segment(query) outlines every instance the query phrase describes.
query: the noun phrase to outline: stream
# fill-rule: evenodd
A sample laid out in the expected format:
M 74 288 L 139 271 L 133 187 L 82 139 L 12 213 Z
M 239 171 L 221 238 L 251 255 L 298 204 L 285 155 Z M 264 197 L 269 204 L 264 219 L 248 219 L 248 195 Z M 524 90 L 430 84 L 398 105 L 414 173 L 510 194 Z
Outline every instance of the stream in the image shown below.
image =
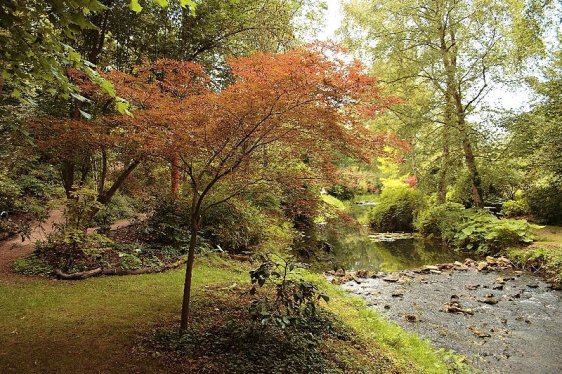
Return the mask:
M 504 267 L 484 266 L 485 260 L 447 249 L 440 244 L 403 234 L 374 234 L 365 229 L 346 230 L 323 227 L 314 235 L 327 243 L 307 259 L 315 270 L 327 272 L 329 278 L 348 291 L 365 299 L 368 305 L 386 318 L 430 341 L 435 347 L 449 349 L 466 356 L 469 363 L 478 370 L 488 373 L 562 373 L 562 292 L 554 290 L 540 278 L 532 274 Z M 466 261 L 466 257 L 472 257 L 475 261 Z

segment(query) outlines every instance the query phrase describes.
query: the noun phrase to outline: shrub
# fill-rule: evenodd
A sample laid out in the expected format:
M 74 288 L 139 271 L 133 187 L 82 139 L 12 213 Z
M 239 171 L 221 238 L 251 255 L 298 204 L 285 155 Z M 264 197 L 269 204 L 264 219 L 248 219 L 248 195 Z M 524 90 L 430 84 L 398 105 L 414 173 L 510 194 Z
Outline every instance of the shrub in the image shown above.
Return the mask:
M 177 246 L 185 245 L 189 242 L 188 219 L 188 205 L 180 201 L 167 198 L 161 198 L 155 202 L 148 217 L 145 221 L 144 228 L 144 233 L 148 241 Z
M 553 244 L 544 244 L 538 243 L 526 248 L 509 248 L 507 253 L 509 258 L 516 264 L 524 269 L 536 272 L 544 273 L 549 281 L 558 289 L 562 289 L 562 249 L 559 245 Z
M 562 191 L 560 188 L 553 185 L 548 185 L 550 186 L 536 187 L 527 192 L 527 199 L 531 213 L 536 221 L 542 224 L 558 224 L 562 223 Z
M 504 201 L 501 212 L 507 217 L 520 217 L 529 214 L 529 206 L 525 200 L 509 200 L 505 202 Z
M 416 226 L 422 235 L 440 238 L 445 242 L 456 248 L 473 250 L 483 253 L 496 253 L 509 247 L 529 243 L 533 241 L 531 230 L 534 226 L 524 220 L 504 219 L 500 220 L 485 210 L 465 209 L 462 205 L 454 203 L 448 203 L 432 207 L 420 214 Z
M 526 220 L 499 219 L 488 213 L 480 211 L 475 213 L 471 213 L 472 216 L 470 220 L 459 227 L 460 231 L 455 234 L 454 239 L 454 245 L 459 248 L 464 248 L 477 251 L 483 253 L 495 254 L 511 246 L 515 246 L 523 244 L 530 244 L 533 240 L 533 236 L 531 232 L 531 226 Z
M 94 218 L 94 222 L 107 232 L 111 225 L 118 220 L 123 219 L 129 219 L 135 217 L 134 201 L 131 197 L 124 195 L 115 195 L 107 205 L 103 206 Z
M 353 190 L 347 186 L 338 184 L 338 185 L 333 186 L 331 187 L 327 190 L 328 194 L 337 198 L 340 200 L 351 200 L 354 198 L 355 194 Z
M 428 209 L 421 212 L 417 218 L 415 225 L 417 230 L 423 235 L 427 237 L 434 237 L 441 238 L 448 242 L 452 241 L 459 224 L 463 222 L 467 219 L 466 210 L 462 204 L 450 202 L 444 204 L 433 206 Z
M 249 310 L 253 319 L 260 321 L 262 325 L 271 324 L 283 328 L 296 324 L 305 323 L 311 318 L 316 316 L 316 305 L 318 300 L 328 301 L 330 297 L 320 292 L 315 284 L 296 277 L 293 271 L 307 266 L 292 260 L 279 257 L 262 256 L 262 262 L 258 268 L 250 272 L 252 287 L 249 294 L 255 295 L 257 291 L 256 286 L 262 287 L 269 283 L 275 288 L 275 297 L 271 300 L 267 294 L 252 301 Z
M 414 228 L 414 220 L 418 212 L 422 207 L 424 202 L 422 196 L 419 191 L 408 187 L 393 187 L 391 188 L 386 188 L 382 193 L 378 204 L 372 209 L 370 217 L 370 223 L 373 228 L 378 231 L 404 231 L 411 232 Z
M 12 266 L 14 272 L 21 274 L 28 275 L 48 275 L 52 273 L 53 269 L 49 264 L 39 257 L 34 255 L 27 257 L 19 258 L 15 260 Z
M 255 250 L 280 251 L 286 249 L 291 245 L 294 233 L 290 223 L 283 215 L 281 211 L 260 208 L 248 202 L 236 198 L 228 203 L 211 208 L 204 217 L 204 235 L 210 242 L 214 246 L 220 245 L 225 250 L 236 252 Z

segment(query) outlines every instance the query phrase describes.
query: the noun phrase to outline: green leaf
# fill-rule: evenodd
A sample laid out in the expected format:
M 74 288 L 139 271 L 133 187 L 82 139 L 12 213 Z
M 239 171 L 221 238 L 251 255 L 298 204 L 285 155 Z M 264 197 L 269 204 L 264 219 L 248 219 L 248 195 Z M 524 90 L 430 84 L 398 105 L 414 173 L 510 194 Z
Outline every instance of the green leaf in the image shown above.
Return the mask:
M 79 110 L 80 114 L 87 120 L 91 120 L 92 119 L 92 115 L 82 110 Z
M 180 5 L 185 8 L 185 7 L 189 7 L 190 11 L 190 13 L 193 17 L 195 15 L 196 5 L 195 1 L 191 0 L 180 0 Z
M 143 7 L 140 5 L 138 0 L 131 0 L 130 3 L 130 9 L 135 12 L 138 13 L 142 11 Z
M 68 58 L 70 61 L 78 63 L 81 59 L 81 54 L 73 49 L 70 49 L 68 53 Z
M 163 7 L 163 8 L 168 6 L 168 1 L 166 0 L 152 0 L 155 2 L 162 7 Z

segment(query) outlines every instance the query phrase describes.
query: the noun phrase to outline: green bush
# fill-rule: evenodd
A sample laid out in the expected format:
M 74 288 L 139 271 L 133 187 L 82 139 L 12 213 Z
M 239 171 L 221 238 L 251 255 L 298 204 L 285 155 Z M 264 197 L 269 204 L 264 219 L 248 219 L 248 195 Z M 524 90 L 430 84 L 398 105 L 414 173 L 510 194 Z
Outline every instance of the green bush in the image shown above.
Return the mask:
M 188 226 L 189 218 L 188 204 L 179 200 L 172 200 L 168 198 L 161 198 L 156 201 L 153 206 L 149 215 L 144 224 L 144 232 L 147 241 L 177 246 L 186 245 L 189 241 L 189 233 Z
M 417 218 L 415 225 L 417 230 L 424 236 L 441 238 L 447 242 L 451 242 L 457 230 L 459 225 L 468 219 L 465 207 L 461 204 L 449 202 L 444 204 L 433 206 L 428 209 L 421 212 Z
M 346 186 L 338 184 L 329 188 L 327 191 L 329 195 L 331 195 L 339 199 L 340 200 L 351 200 L 353 199 L 355 195 L 354 191 L 350 188 Z
M 538 243 L 526 248 L 509 248 L 507 252 L 508 257 L 517 265 L 522 268 L 530 271 L 542 273 L 546 275 L 548 280 L 558 289 L 562 289 L 562 247 L 555 244 L 544 244 Z
M 528 203 L 524 200 L 509 200 L 505 202 L 504 201 L 501 212 L 507 217 L 520 217 L 529 214 L 529 207 Z
M 526 220 L 503 219 L 499 219 L 488 213 L 480 211 L 474 214 L 469 221 L 459 227 L 460 231 L 454 236 L 454 243 L 456 247 L 472 250 L 476 250 L 481 253 L 496 254 L 504 250 L 509 247 L 524 244 L 530 244 L 533 240 L 533 236 L 531 232 L 531 226 Z
M 548 185 L 550 186 L 535 187 L 527 192 L 526 197 L 529 205 L 530 211 L 536 221 L 542 224 L 558 224 L 562 223 L 562 189 L 554 185 Z
M 109 203 L 102 208 L 96 215 L 94 219 L 95 224 L 103 228 L 108 229 L 115 221 L 122 219 L 129 219 L 135 217 L 134 201 L 131 197 L 119 194 L 114 196 Z
M 42 259 L 35 255 L 31 255 L 33 256 L 19 258 L 15 260 L 12 266 L 14 272 L 21 274 L 28 275 L 41 275 L 45 276 L 52 273 L 53 269 L 49 264 Z
M 372 209 L 370 216 L 370 224 L 376 230 L 381 232 L 385 231 L 389 232 L 400 231 L 412 232 L 414 228 L 414 219 L 423 206 L 424 202 L 423 197 L 419 191 L 409 187 L 393 187 L 384 189 L 380 197 L 379 203 Z
M 483 253 L 495 254 L 511 246 L 516 246 L 533 242 L 531 228 L 535 227 L 524 220 L 502 219 L 497 218 L 485 210 L 465 209 L 461 204 L 449 203 L 432 207 L 420 214 L 416 226 L 422 235 L 440 238 L 447 243 L 455 248 L 473 250 Z
M 242 200 L 233 200 L 228 204 L 220 205 L 210 209 L 204 217 L 204 236 L 215 246 L 219 245 L 225 250 L 237 252 L 249 250 L 258 250 L 265 249 L 269 251 L 277 251 L 285 249 L 292 243 L 293 231 L 288 221 L 282 217 L 281 212 L 262 209 Z

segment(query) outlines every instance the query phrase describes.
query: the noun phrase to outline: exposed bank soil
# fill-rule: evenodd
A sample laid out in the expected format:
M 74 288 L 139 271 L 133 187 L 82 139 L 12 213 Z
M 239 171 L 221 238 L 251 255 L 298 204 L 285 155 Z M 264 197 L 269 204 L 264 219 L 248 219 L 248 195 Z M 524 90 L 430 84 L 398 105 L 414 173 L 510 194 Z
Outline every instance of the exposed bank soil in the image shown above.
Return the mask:
M 438 266 L 428 266 L 423 269 L 384 274 L 372 274 L 361 272 L 344 276 L 331 276 L 347 290 L 365 299 L 369 305 L 404 328 L 432 341 L 435 346 L 454 350 L 458 353 L 466 355 L 471 365 L 480 370 L 493 373 L 562 373 L 562 293 L 532 274 L 510 269 L 508 259 L 504 262 L 489 258 L 493 266 L 472 261 Z

